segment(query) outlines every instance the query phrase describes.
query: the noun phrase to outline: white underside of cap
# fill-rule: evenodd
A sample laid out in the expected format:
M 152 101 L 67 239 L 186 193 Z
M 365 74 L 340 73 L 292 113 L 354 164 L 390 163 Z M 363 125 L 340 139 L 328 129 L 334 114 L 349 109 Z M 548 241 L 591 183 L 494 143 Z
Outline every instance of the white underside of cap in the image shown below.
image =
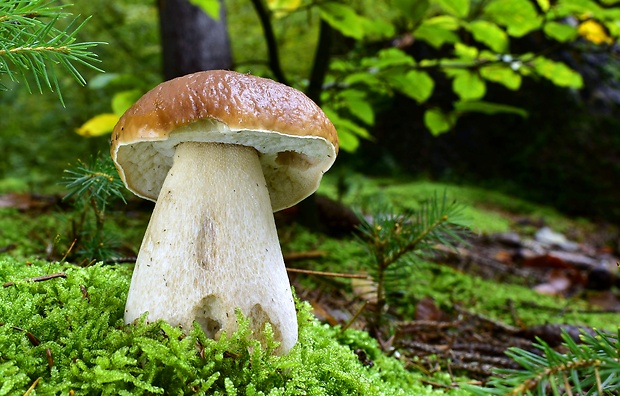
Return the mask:
M 324 138 L 312 136 L 293 136 L 265 130 L 233 130 L 224 124 L 214 120 L 203 120 L 178 128 L 164 140 L 153 139 L 117 146 L 116 161 L 121 167 L 119 171 L 128 188 L 142 198 L 154 200 L 158 197 L 162 182 L 171 166 L 175 146 L 182 142 L 209 142 L 241 145 L 255 148 L 259 154 L 260 161 L 270 194 L 273 211 L 292 206 L 314 192 L 318 187 L 323 173 L 330 168 L 336 157 L 335 147 Z M 142 136 L 152 136 L 148 131 L 143 131 Z

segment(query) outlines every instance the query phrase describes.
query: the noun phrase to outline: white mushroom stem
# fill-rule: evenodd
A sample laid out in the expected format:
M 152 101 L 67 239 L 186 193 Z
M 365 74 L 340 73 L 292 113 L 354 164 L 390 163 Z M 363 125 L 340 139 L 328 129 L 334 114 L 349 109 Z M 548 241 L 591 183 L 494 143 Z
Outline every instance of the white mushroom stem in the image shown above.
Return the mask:
M 234 308 L 240 308 L 244 315 L 250 318 L 254 336 L 264 344 L 263 330 L 265 323 L 270 322 L 276 338 L 281 344 L 276 352 L 285 353 L 292 348 L 297 339 L 296 312 L 275 226 L 269 195 L 256 150 L 248 147 L 215 143 L 182 143 L 176 147 L 173 166 L 166 177 L 141 246 L 130 287 L 125 313 L 125 322 L 132 322 L 148 311 L 148 321 L 161 319 L 189 330 L 196 320 L 210 337 L 218 338 L 222 330 L 230 334 L 238 328 Z

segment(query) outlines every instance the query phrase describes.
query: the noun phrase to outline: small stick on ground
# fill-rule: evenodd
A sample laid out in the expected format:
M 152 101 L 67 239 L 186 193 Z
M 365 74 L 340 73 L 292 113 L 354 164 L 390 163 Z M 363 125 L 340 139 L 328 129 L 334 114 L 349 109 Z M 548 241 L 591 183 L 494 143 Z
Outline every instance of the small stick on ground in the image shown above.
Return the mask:
M 28 389 L 24 394 L 23 396 L 28 396 L 34 389 L 37 385 L 41 379 L 41 377 L 38 377 Z
M 48 280 L 56 278 L 65 278 L 67 277 L 66 273 L 60 272 L 62 273 L 55 273 L 36 277 L 23 279 L 27 282 L 39 282 Z M 16 285 L 15 284 L 15 282 L 7 282 L 3 284 L 4 288 L 8 287 Z
M 363 305 L 359 308 L 350 320 L 341 328 L 340 333 L 342 333 L 351 326 L 354 321 L 358 318 L 366 307 L 368 305 L 369 301 L 364 301 Z
M 324 251 L 316 250 L 311 251 L 295 252 L 288 253 L 282 256 L 285 262 L 297 261 L 309 259 L 313 259 L 325 257 L 328 253 Z
M 327 272 L 310 270 L 293 268 L 287 268 L 287 272 L 307 274 L 312 275 L 316 275 L 330 277 L 352 278 L 363 279 L 371 279 L 370 275 L 362 274 L 353 274 L 341 273 Z

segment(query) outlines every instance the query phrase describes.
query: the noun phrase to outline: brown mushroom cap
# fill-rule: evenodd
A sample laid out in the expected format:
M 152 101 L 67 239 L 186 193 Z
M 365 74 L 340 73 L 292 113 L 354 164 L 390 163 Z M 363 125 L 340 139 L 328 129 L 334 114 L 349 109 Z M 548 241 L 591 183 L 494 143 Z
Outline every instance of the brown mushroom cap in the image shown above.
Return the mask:
M 163 182 L 172 164 L 175 145 L 189 141 L 234 144 L 253 147 L 257 150 L 270 195 L 273 211 L 292 206 L 314 192 L 318 186 L 322 176 L 332 165 L 338 152 L 338 140 L 335 128 L 319 107 L 300 91 L 268 79 L 229 71 L 218 70 L 195 73 L 164 82 L 148 92 L 126 111 L 115 127 L 112 137 L 111 154 L 121 177 L 128 189 L 139 196 L 153 201 L 157 200 Z

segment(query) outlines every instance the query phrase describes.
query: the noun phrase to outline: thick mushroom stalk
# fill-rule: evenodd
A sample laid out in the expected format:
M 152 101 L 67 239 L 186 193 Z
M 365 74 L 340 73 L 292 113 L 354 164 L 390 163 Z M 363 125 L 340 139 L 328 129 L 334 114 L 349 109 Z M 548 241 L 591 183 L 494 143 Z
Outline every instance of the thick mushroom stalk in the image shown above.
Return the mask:
M 269 194 L 256 149 L 249 147 L 211 143 L 179 143 L 174 154 L 174 162 L 164 182 L 139 252 L 126 305 L 125 322 L 131 322 L 148 310 L 148 321 L 163 319 L 172 324 L 189 329 L 196 320 L 209 336 L 217 338 L 222 330 L 231 333 L 237 329 L 235 309 L 240 308 L 244 315 L 250 318 L 254 336 L 264 344 L 263 328 L 266 322 L 271 324 L 276 340 L 281 343 L 276 353 L 286 353 L 297 341 L 296 312 L 275 226 Z

